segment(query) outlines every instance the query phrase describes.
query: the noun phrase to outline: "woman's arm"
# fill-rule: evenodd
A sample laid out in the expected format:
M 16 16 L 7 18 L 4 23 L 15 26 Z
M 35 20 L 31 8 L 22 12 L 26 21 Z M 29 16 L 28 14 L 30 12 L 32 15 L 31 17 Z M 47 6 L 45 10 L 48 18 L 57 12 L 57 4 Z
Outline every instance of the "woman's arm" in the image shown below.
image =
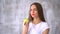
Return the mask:
M 25 20 L 24 18 L 24 23 L 23 30 L 22 34 L 27 34 L 28 32 L 29 23 L 29 19 L 27 17 Z
M 49 29 L 47 29 L 42 33 L 45 34 L 49 34 Z
M 28 26 L 30 25 L 26 24 L 23 26 L 23 30 L 22 34 L 27 34 L 28 32 Z

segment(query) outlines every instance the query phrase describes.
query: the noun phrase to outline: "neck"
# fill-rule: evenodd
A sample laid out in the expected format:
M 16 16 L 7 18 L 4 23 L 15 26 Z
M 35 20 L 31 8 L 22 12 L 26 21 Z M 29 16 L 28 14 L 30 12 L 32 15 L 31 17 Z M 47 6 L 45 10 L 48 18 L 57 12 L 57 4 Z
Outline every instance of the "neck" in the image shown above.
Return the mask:
M 36 24 L 40 23 L 42 21 L 38 18 L 34 18 L 33 23 Z

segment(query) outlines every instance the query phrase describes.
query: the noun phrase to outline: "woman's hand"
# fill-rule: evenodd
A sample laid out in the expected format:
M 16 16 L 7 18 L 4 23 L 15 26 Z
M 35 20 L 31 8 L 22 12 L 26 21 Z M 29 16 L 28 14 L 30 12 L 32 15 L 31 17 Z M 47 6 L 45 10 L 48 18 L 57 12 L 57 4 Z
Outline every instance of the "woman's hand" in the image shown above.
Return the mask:
M 22 34 L 27 34 L 28 32 L 28 26 L 30 25 L 26 24 L 23 26 L 23 30 Z
M 24 19 L 24 23 L 23 30 L 22 34 L 28 34 L 28 33 L 29 21 L 28 19 Z

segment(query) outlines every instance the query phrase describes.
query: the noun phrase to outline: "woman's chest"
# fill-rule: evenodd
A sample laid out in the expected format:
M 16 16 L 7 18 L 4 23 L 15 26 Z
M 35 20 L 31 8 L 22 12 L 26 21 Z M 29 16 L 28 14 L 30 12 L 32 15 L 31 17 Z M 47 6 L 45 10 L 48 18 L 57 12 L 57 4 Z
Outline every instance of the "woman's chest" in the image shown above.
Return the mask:
M 41 34 L 42 29 L 41 26 L 42 25 L 30 25 L 28 31 L 30 34 Z

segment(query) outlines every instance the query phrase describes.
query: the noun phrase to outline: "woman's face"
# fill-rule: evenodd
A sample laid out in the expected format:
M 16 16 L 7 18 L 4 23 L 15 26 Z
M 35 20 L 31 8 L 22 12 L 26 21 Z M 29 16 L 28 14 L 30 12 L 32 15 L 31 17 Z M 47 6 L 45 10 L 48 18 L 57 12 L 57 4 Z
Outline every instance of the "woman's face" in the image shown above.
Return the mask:
M 32 5 L 30 9 L 30 15 L 34 18 L 38 17 L 38 11 L 35 5 Z

